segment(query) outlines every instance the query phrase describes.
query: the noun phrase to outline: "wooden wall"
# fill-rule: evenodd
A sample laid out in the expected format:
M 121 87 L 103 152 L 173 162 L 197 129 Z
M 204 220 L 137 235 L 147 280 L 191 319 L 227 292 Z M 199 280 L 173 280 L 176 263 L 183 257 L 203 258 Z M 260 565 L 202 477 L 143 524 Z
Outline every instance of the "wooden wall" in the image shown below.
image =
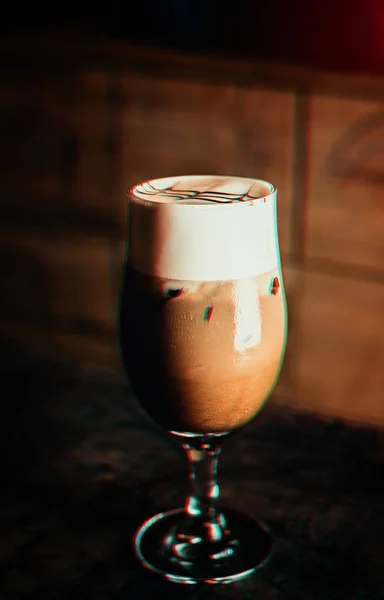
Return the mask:
M 126 187 L 144 178 L 186 173 L 234 174 L 268 179 L 277 186 L 281 246 L 290 315 L 288 353 L 274 400 L 297 408 L 383 425 L 384 289 L 384 78 L 338 75 L 279 65 L 178 55 L 73 35 L 47 38 L 4 39 L 0 46 L 1 93 L 0 104 L 1 242 L 2 286 L 0 335 L 36 352 L 56 354 L 71 360 L 114 369 L 119 363 L 116 338 L 116 312 L 125 238 Z

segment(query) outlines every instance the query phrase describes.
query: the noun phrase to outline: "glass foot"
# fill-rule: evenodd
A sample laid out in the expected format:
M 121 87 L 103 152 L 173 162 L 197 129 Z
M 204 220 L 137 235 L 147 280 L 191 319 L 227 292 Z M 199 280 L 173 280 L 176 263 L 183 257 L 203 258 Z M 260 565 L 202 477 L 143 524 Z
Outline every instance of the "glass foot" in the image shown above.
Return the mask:
M 200 564 L 180 560 L 171 552 L 169 542 L 170 532 L 182 522 L 184 517 L 184 509 L 177 509 L 171 511 L 160 513 L 145 521 L 137 531 L 133 541 L 135 553 L 139 560 L 147 569 L 160 575 L 169 581 L 186 584 L 206 583 L 211 584 L 223 584 L 237 581 L 248 576 L 265 565 L 270 557 L 273 545 L 273 540 L 265 525 L 249 516 L 231 509 L 223 509 L 227 530 L 230 536 L 229 550 L 224 557 L 215 557 Z

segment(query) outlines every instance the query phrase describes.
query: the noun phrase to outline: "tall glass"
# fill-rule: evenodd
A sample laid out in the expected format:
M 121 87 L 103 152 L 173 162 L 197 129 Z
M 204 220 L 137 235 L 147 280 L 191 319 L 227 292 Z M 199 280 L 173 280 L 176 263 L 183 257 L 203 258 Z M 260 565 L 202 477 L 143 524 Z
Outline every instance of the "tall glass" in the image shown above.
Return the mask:
M 220 506 L 217 479 L 217 465 L 222 443 L 229 434 L 244 426 L 259 412 L 272 390 L 279 374 L 285 348 L 287 315 L 280 263 L 276 219 L 276 189 L 266 181 L 222 176 L 182 176 L 149 181 L 129 189 L 129 234 L 121 297 L 119 330 L 122 361 L 137 398 L 150 417 L 179 440 L 188 457 L 191 488 L 184 507 L 155 515 L 147 520 L 135 533 L 134 546 L 136 554 L 143 565 L 171 581 L 186 583 L 224 583 L 242 578 L 264 564 L 270 554 L 272 542 L 266 527 L 252 517 Z

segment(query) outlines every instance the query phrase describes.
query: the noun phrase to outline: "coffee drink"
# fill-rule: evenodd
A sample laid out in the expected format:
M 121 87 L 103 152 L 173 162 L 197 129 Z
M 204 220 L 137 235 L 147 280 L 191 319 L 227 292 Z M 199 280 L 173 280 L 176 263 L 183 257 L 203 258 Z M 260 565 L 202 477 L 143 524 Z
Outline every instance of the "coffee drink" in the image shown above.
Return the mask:
M 279 268 L 279 256 L 275 233 L 275 192 L 266 182 L 238 178 L 204 177 L 181 177 L 153 181 L 131 189 L 129 246 L 121 304 L 120 340 L 122 356 L 132 386 L 141 404 L 153 420 L 171 432 L 216 433 L 229 431 L 243 426 L 256 415 L 272 390 L 282 362 L 285 340 L 285 302 Z

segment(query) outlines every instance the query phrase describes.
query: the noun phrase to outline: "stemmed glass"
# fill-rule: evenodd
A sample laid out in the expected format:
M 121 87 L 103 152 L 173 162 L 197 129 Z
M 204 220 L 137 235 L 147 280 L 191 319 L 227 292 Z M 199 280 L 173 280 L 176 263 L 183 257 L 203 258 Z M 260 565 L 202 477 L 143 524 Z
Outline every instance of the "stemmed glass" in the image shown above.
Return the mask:
M 144 566 L 171 581 L 182 583 L 226 583 L 246 576 L 264 565 L 271 553 L 272 539 L 265 525 L 248 515 L 220 505 L 217 478 L 218 459 L 225 437 L 246 425 L 259 412 L 276 383 L 284 355 L 287 329 L 287 315 L 280 261 L 276 213 L 276 189 L 267 181 L 223 176 L 180 176 L 148 181 L 129 189 L 129 220 L 126 257 L 120 303 L 119 332 L 122 361 L 137 399 L 151 418 L 179 440 L 188 455 L 190 490 L 184 507 L 154 515 L 141 525 L 134 537 L 134 550 Z

